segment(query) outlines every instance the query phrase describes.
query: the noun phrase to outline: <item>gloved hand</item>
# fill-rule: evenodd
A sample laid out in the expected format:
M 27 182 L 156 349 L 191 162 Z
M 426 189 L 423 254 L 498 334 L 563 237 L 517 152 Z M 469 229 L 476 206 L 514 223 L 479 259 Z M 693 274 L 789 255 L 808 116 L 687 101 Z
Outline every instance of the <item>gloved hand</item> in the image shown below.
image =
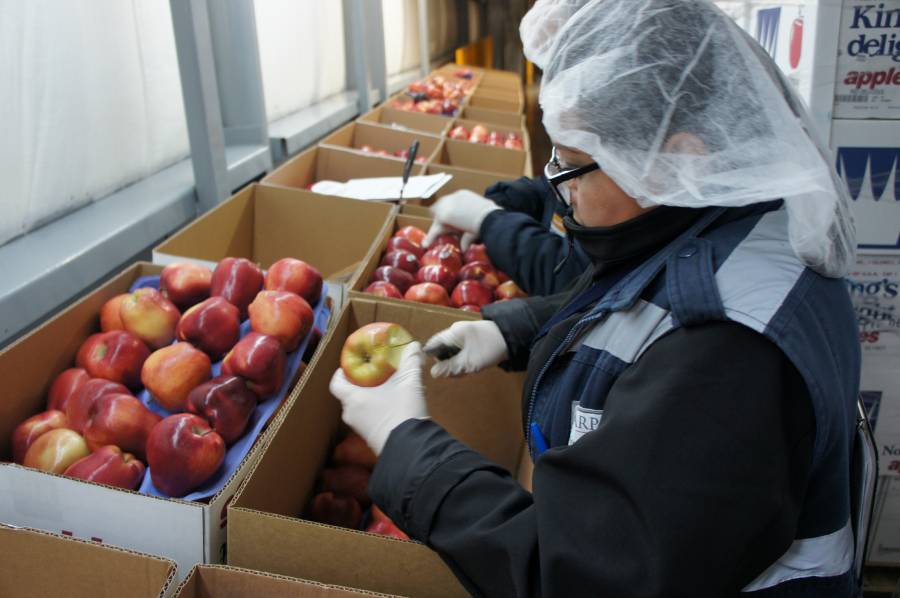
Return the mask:
M 404 349 L 397 370 L 387 381 L 377 387 L 360 387 L 349 382 L 340 367 L 333 376 L 328 389 L 341 403 L 343 408 L 342 419 L 364 439 L 376 455 L 380 455 L 392 430 L 410 418 L 429 419 L 422 380 L 422 368 L 424 357 L 420 343 L 411 341 Z
M 431 337 L 425 345 L 425 351 L 440 360 L 431 367 L 431 377 L 443 377 L 474 373 L 498 364 L 508 358 L 508 350 L 506 342 L 498 326 L 493 321 L 485 320 L 484 321 L 458 322 Z M 459 351 L 449 357 L 443 357 L 454 351 Z
M 429 247 L 439 235 L 448 232 L 461 231 L 463 235 L 461 242 L 463 252 L 477 238 L 484 218 L 491 212 L 502 208 L 490 200 L 468 190 L 459 190 L 438 200 L 431 208 L 434 220 L 432 225 L 424 241 L 424 246 Z

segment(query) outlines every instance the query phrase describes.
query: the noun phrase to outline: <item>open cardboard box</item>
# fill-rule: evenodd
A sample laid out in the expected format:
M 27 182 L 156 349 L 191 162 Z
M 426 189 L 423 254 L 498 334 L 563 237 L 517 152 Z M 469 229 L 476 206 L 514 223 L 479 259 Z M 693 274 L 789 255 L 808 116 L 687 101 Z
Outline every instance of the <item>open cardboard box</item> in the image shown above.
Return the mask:
M 167 559 L 31 529 L 10 527 L 0 524 L 0 596 L 7 598 L 42 598 L 62 596 L 69 598 L 159 598 L 170 595 L 176 571 L 176 563 Z
M 498 94 L 487 91 L 481 92 L 477 91 L 469 97 L 467 107 L 483 108 L 506 112 L 514 113 L 519 115 L 523 112 L 524 103 L 521 97 L 511 94 L 507 95 L 503 94 Z
M 419 131 L 438 136 L 444 135 L 453 121 L 448 117 L 400 110 L 382 105 L 358 118 L 358 122 L 367 122 L 379 124 L 401 130 Z
M 505 137 L 512 133 L 516 134 L 522 141 L 523 145 L 523 151 L 530 151 L 530 138 L 526 129 L 519 127 L 512 127 L 500 125 L 492 123 L 488 123 L 465 119 L 455 119 L 450 130 L 458 126 L 462 126 L 471 133 L 472 129 L 477 125 L 481 125 L 487 128 L 489 132 L 496 131 L 503 134 Z
M 368 146 L 376 150 L 384 150 L 393 154 L 410 148 L 414 141 L 419 141 L 417 159 L 421 157 L 426 162 L 431 159 L 437 151 L 442 137 L 419 132 L 404 131 L 379 124 L 358 121 L 347 124 L 320 141 L 320 147 L 335 146 L 343 148 L 360 150 L 364 146 Z M 374 157 L 374 154 L 363 152 L 363 157 Z M 395 156 L 399 160 L 406 159 Z
M 340 586 L 328 585 L 290 577 L 259 572 L 241 568 L 221 565 L 196 565 L 182 584 L 177 589 L 173 598 L 247 598 L 285 596 L 300 598 L 344 598 L 388 595 L 352 589 Z
M 248 472 L 252 450 L 219 492 L 205 502 L 165 499 L 48 473 L 6 462 L 11 459 L 11 434 L 20 421 L 45 409 L 47 392 L 52 381 L 62 371 L 73 366 L 78 349 L 86 338 L 99 330 L 99 313 L 103 304 L 116 295 L 126 292 L 138 277 L 159 274 L 163 267 L 138 261 L 0 353 L 0 379 L 4 380 L 3 399 L 0 403 L 0 522 L 36 528 L 167 557 L 175 561 L 184 573 L 197 562 L 219 562 L 224 558 L 226 514 L 225 509 L 237 486 Z
M 402 177 L 405 160 L 399 158 L 370 155 L 337 147 L 315 146 L 290 159 L 262 179 L 262 186 L 301 189 L 305 189 L 317 181 L 327 180 L 344 182 L 350 179 L 380 177 Z M 424 165 L 415 165 L 412 174 L 417 175 L 424 171 Z
M 431 165 L 442 165 L 459 167 L 482 172 L 494 173 L 511 179 L 530 174 L 530 153 L 521 151 L 458 140 L 448 138 L 444 140 L 441 148 Z
M 266 445 L 255 447 L 261 453 L 257 465 L 240 489 L 229 510 L 229 564 L 333 584 L 407 596 L 464 596 L 468 595 L 439 556 L 425 545 L 304 520 L 300 517 L 314 493 L 315 479 L 333 450 L 340 424 L 340 403 L 329 394 L 329 381 L 339 365 L 340 352 L 347 336 L 364 324 L 379 321 L 398 322 L 421 342 L 459 320 L 473 320 L 473 315 L 460 311 L 452 312 L 423 305 L 385 301 L 354 295 L 341 314 L 284 410 L 273 424 Z M 423 376 L 430 415 L 455 437 L 512 472 L 528 471 L 527 465 L 520 469 L 524 454 L 520 403 L 523 379 L 520 374 L 509 374 L 496 367 L 474 375 L 447 380 Z
M 483 107 L 468 105 L 461 112 L 459 118 L 481 122 L 487 124 L 495 124 L 503 126 L 525 129 L 524 124 L 524 115 L 517 113 L 504 111 Z
M 365 262 L 372 245 L 382 237 L 396 207 L 382 202 L 370 202 L 318 194 L 303 190 L 278 188 L 252 184 L 176 233 L 153 250 L 153 263 L 164 264 L 187 260 L 213 266 L 224 257 L 243 257 L 255 262 L 265 269 L 281 258 L 292 257 L 304 260 L 318 268 L 329 285 L 329 294 L 336 310 L 344 300 L 345 287 L 354 284 L 359 265 Z

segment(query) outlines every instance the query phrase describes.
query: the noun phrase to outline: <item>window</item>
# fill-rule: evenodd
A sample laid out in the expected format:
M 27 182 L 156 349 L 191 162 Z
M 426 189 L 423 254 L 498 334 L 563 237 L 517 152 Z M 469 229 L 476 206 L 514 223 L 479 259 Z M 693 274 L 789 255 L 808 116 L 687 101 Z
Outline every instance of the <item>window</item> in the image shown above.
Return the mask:
M 417 0 L 383 0 L 383 18 L 386 67 L 388 78 L 421 65 L 419 41 L 418 12 L 418 5 Z

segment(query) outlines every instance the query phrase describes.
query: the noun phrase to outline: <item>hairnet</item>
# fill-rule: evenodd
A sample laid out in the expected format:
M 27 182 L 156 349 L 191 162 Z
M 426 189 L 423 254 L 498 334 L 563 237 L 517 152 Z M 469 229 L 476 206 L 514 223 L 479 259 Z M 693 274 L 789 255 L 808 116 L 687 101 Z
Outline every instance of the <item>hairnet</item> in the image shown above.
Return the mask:
M 783 198 L 788 214 L 791 245 L 800 260 L 826 276 L 843 276 L 854 257 L 855 241 L 847 194 L 814 130 L 805 108 L 766 53 L 709 0 L 592 0 L 569 16 L 555 32 L 547 49 L 540 98 L 546 130 L 555 142 L 588 153 L 623 190 L 644 206 L 659 204 L 690 207 L 737 206 Z M 688 133 L 702 140 L 702 150 L 692 143 L 680 148 L 676 142 Z M 525 19 L 522 24 L 523 40 L 534 36 Z
M 573 14 L 586 4 L 589 0 L 537 0 L 524 17 L 520 24 L 520 33 L 525 57 L 540 68 L 544 68 L 548 58 L 548 53 L 558 31 Z

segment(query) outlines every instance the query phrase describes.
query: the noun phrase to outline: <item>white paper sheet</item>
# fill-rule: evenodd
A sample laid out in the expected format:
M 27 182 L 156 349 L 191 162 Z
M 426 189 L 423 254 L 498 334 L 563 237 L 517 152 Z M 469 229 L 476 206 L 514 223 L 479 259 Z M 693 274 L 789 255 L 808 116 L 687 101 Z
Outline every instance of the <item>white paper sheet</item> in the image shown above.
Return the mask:
M 439 173 L 434 175 L 418 176 L 411 176 L 404 189 L 401 177 L 383 177 L 352 179 L 344 183 L 333 181 L 319 181 L 311 187 L 312 192 L 363 200 L 381 201 L 400 200 L 402 191 L 402 199 L 422 199 L 430 197 L 452 178 L 452 174 L 444 173 Z

